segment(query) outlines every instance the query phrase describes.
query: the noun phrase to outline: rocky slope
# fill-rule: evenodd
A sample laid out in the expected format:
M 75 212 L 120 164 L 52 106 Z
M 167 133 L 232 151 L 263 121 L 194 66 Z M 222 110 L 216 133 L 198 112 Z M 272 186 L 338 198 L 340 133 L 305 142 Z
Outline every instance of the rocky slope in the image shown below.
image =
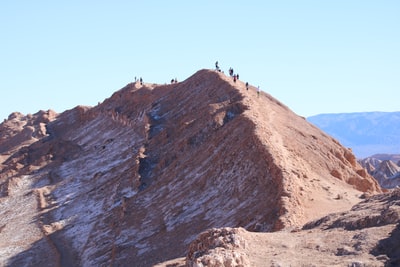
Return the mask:
M 282 231 L 271 233 L 259 233 L 249 232 L 242 228 L 233 228 L 209 229 L 198 236 L 190 245 L 186 257 L 159 264 L 158 266 L 231 266 L 252 266 L 256 267 L 277 266 L 391 266 L 400 266 L 400 215 L 400 190 L 372 197 L 354 206 L 350 211 L 331 214 L 309 223 L 297 231 Z
M 381 187 L 388 189 L 393 188 L 400 186 L 400 166 L 399 155 L 375 155 L 358 161 L 367 171 L 371 175 L 378 181 Z
M 263 93 L 258 97 L 254 87 L 247 90 L 243 82 L 235 81 L 221 73 L 202 69 L 184 82 L 169 85 L 129 84 L 95 107 L 77 107 L 57 115 L 50 111 L 28 116 L 15 114 L 0 125 L 0 193 L 0 264 L 12 266 L 128 266 L 148 266 L 184 255 L 188 246 L 200 232 L 216 227 L 242 227 L 250 231 L 271 231 L 294 228 L 328 213 L 346 210 L 356 203 L 363 192 L 380 193 L 379 185 L 357 162 L 352 152 L 293 112 L 271 96 Z

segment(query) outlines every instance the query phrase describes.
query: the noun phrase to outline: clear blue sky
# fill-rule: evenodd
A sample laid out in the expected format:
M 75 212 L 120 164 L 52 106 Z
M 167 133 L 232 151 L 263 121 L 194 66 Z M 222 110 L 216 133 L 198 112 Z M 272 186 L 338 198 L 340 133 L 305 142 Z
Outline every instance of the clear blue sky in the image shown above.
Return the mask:
M 400 1 L 395 0 L 275 1 L 179 1 L 175 0 L 167 1 L 113 1 L 91 0 L 81 1 L 5 0 L 0 2 L 0 88 L 1 92 L 0 119 L 6 118 L 12 111 L 19 111 L 25 114 L 50 109 L 60 112 L 78 105 L 95 105 L 140 75 L 147 82 L 164 83 L 175 77 L 182 81 L 201 68 L 213 68 L 217 59 L 225 73 L 231 66 L 240 74 L 240 78 L 253 84 L 277 98 L 299 115 L 309 116 L 321 113 L 368 111 L 400 111 Z

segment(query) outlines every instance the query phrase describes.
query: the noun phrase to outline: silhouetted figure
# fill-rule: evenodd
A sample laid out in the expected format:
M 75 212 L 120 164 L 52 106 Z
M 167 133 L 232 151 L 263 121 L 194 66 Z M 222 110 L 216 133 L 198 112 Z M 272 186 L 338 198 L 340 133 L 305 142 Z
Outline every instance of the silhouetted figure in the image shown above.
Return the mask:
M 143 80 L 141 76 L 139 80 L 140 81 L 140 85 L 143 85 Z
M 229 70 L 229 74 L 232 78 L 234 72 L 233 68 L 230 68 Z
M 246 82 L 246 90 L 250 89 L 249 88 L 249 84 L 250 83 Z
M 236 77 L 238 81 L 239 79 L 239 74 L 236 74 Z
M 235 74 L 233 77 L 233 81 L 236 82 L 237 76 Z
M 259 98 L 260 94 L 260 89 L 258 85 L 257 91 L 257 95 Z
M 219 71 L 220 71 L 218 63 L 218 61 L 216 61 L 215 64 L 216 70 Z

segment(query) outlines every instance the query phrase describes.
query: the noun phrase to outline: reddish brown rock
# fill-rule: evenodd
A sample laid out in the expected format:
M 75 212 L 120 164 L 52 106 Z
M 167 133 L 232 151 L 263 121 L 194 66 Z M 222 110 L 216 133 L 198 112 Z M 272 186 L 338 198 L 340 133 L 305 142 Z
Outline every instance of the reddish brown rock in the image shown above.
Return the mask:
M 197 239 L 190 244 L 186 261 L 186 266 L 224 266 L 220 264 L 225 259 L 229 260 L 227 264 L 234 262 L 231 255 L 241 255 L 244 261 L 236 260 L 237 266 L 252 266 L 256 267 L 273 266 L 291 266 L 295 267 L 306 266 L 400 266 L 400 250 L 398 245 L 400 241 L 400 189 L 390 193 L 373 196 L 356 205 L 349 211 L 331 214 L 306 224 L 303 228 L 295 231 L 280 231 L 272 233 L 259 233 L 249 232 L 241 228 L 227 229 L 211 229 L 199 235 Z M 185 266 L 182 259 L 177 259 L 168 263 L 171 266 Z M 157 266 L 168 266 L 166 263 Z
M 188 249 L 188 254 L 186 258 L 186 265 L 192 267 L 212 266 L 219 267 L 237 267 L 250 266 L 250 262 L 246 253 L 246 242 L 240 234 L 240 233 L 245 231 L 240 228 L 221 228 L 217 229 L 213 228 L 199 235 L 190 245 Z
M 151 266 L 159 262 L 185 255 L 187 246 L 202 232 L 210 228 L 227 227 L 242 227 L 251 231 L 272 231 L 297 227 L 331 212 L 344 211 L 356 203 L 363 192 L 376 193 L 381 190 L 371 176 L 361 172 L 350 151 L 299 116 L 268 94 L 262 93 L 259 98 L 253 86 L 247 91 L 242 81 L 234 82 L 222 73 L 202 69 L 184 82 L 167 85 L 129 84 L 95 107 L 77 107 L 59 114 L 38 115 L 28 119 L 17 113 L 1 125 L 0 150 L 2 163 L 0 173 L 1 205 L 0 226 L 4 225 L 0 242 L 0 251 L 9 251 L 0 255 L 0 261 L 16 265 L 31 262 L 40 265 L 44 262 L 57 263 L 63 266 L 75 266 L 122 265 L 133 262 L 141 266 Z M 14 131 L 9 130 L 12 124 L 16 125 Z M 32 233 L 27 239 L 26 232 Z
M 391 189 L 399 187 L 400 183 L 400 169 L 399 164 L 396 164 L 394 160 L 398 159 L 398 155 L 388 155 L 382 154 L 384 155 L 375 155 L 371 157 L 360 160 L 360 164 L 367 170 L 369 174 L 373 176 L 378 182 L 382 188 Z

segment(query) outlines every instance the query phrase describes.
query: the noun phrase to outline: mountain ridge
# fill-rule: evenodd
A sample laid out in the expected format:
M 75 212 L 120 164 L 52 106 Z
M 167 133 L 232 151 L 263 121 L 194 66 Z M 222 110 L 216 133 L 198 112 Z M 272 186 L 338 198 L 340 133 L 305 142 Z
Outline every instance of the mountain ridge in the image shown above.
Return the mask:
M 378 154 L 373 156 L 365 158 L 361 160 L 358 160 L 361 165 L 366 169 L 368 173 L 374 177 L 378 182 L 382 188 L 390 189 L 397 188 L 400 184 L 400 166 L 399 155 Z
M 358 158 L 363 158 L 368 157 L 374 154 L 384 153 L 389 154 L 399 154 L 400 150 L 400 112 L 356 112 L 352 113 L 334 113 L 320 114 L 306 118 L 311 122 L 340 141 L 344 146 L 352 148 L 352 149 Z
M 183 255 L 187 246 L 200 232 L 213 227 L 242 227 L 252 231 L 273 231 L 298 227 L 327 213 L 346 210 L 356 203 L 364 192 L 377 193 L 381 191 L 376 181 L 363 170 L 351 152 L 267 93 L 258 94 L 254 85 L 247 90 L 245 84 L 221 73 L 210 70 L 200 70 L 184 81 L 176 84 L 163 85 L 131 83 L 95 107 L 80 106 L 56 115 L 49 111 L 44 115 L 34 114 L 32 119 L 41 118 L 26 134 L 20 134 L 32 125 L 15 127 L 19 122 L 18 116 L 0 124 L 0 133 L 12 133 L 0 143 L 1 159 L 0 181 L 2 213 L 0 219 L 3 236 L 14 236 L 11 243 L 0 238 L 0 246 L 8 251 L 0 260 L 16 266 L 29 262 L 34 265 L 51 266 L 55 262 L 62 266 L 81 265 L 119 265 L 132 260 L 145 267 Z M 15 145 L 9 146 L 6 141 L 13 137 Z M 17 229 L 23 229 L 29 236 L 22 236 Z M 27 203 L 22 208 L 17 203 Z

